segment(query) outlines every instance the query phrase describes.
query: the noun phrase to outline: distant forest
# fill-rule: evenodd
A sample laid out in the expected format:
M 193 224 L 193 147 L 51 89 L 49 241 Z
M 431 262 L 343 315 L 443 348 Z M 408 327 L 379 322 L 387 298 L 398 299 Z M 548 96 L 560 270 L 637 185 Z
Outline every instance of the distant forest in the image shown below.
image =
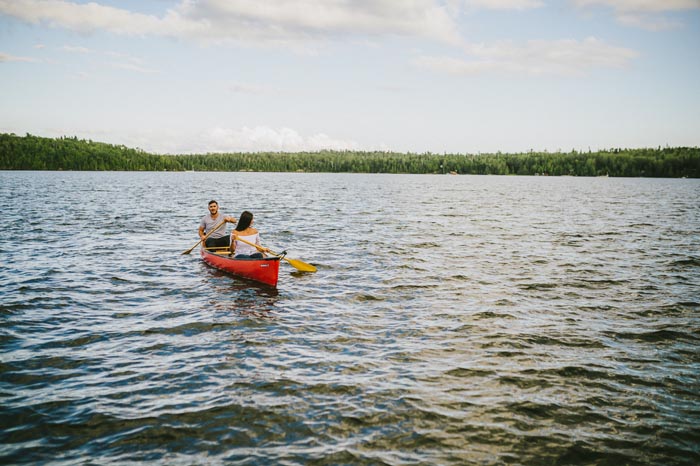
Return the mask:
M 462 174 L 645 177 L 700 177 L 700 148 L 694 147 L 623 149 L 614 149 L 590 152 L 546 152 L 471 154 L 402 153 L 374 151 L 332 151 L 304 152 L 210 153 L 198 155 L 159 155 L 128 147 L 84 140 L 74 137 L 48 138 L 31 135 L 0 134 L 0 170 L 140 171 L 248 171 L 271 172 L 337 172 L 360 173 Z

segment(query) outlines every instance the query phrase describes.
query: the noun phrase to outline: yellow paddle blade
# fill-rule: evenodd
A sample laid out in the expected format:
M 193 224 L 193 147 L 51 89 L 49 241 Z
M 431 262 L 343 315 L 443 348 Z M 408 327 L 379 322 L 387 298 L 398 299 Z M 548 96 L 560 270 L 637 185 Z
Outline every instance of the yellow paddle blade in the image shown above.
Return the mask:
M 252 246 L 256 248 L 262 252 L 267 252 L 273 255 L 280 257 L 286 261 L 295 268 L 300 271 L 305 272 L 315 272 L 318 270 L 312 265 L 299 260 L 294 259 L 290 259 L 272 251 L 268 249 L 251 242 L 237 236 L 236 240 L 247 244 Z
M 304 272 L 315 272 L 318 270 L 312 265 L 299 260 L 294 259 L 290 259 L 285 257 L 284 260 L 285 260 L 291 265 L 298 270 Z

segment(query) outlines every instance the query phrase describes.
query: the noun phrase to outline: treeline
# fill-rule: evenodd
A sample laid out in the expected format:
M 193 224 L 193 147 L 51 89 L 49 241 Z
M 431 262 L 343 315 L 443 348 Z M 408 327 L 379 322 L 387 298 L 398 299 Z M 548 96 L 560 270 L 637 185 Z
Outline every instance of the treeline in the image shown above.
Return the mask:
M 700 148 L 681 147 L 675 148 L 616 149 L 592 152 L 573 151 L 566 153 L 531 152 L 514 154 L 452 154 L 338 151 L 283 153 L 273 152 L 188 155 L 158 155 L 123 146 L 78 139 L 74 137 L 46 138 L 29 135 L 0 134 L 0 170 L 11 170 L 164 171 L 216 171 L 313 172 L 396 173 L 430 174 L 455 173 L 460 174 L 588 176 L 655 177 L 700 177 Z
M 86 140 L 80 140 L 76 137 L 50 138 L 39 137 L 28 134 L 22 137 L 11 134 L 0 134 L 0 170 L 63 170 L 86 171 L 142 171 L 182 170 L 181 163 L 176 159 L 169 156 L 149 154 L 139 149 L 135 149 L 120 145 L 114 145 Z

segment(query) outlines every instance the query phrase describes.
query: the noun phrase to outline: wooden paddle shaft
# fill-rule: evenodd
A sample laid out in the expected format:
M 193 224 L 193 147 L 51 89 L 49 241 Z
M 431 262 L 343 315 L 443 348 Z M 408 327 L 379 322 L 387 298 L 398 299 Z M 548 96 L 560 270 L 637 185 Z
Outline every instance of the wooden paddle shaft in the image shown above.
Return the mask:
M 279 256 L 279 254 L 276 254 L 266 249 L 261 246 L 239 237 L 234 237 L 234 240 L 240 241 L 254 247 L 261 252 L 270 252 L 275 255 Z
M 223 221 L 216 225 L 211 231 L 206 234 L 204 238 L 202 238 L 189 249 L 183 252 L 182 254 L 188 254 L 198 245 L 204 241 L 205 242 L 212 233 L 217 230 L 224 224 L 226 223 L 226 220 L 223 220 Z

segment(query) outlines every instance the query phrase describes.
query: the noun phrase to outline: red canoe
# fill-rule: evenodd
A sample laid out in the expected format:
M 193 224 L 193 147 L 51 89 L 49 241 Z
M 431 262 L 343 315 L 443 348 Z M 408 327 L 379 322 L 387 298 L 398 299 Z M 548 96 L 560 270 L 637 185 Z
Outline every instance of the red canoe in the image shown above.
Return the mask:
M 229 256 L 227 252 L 217 253 L 201 248 L 201 256 L 203 261 L 215 268 L 234 275 L 265 284 L 276 288 L 278 280 L 280 257 L 271 257 L 260 259 L 234 259 Z

